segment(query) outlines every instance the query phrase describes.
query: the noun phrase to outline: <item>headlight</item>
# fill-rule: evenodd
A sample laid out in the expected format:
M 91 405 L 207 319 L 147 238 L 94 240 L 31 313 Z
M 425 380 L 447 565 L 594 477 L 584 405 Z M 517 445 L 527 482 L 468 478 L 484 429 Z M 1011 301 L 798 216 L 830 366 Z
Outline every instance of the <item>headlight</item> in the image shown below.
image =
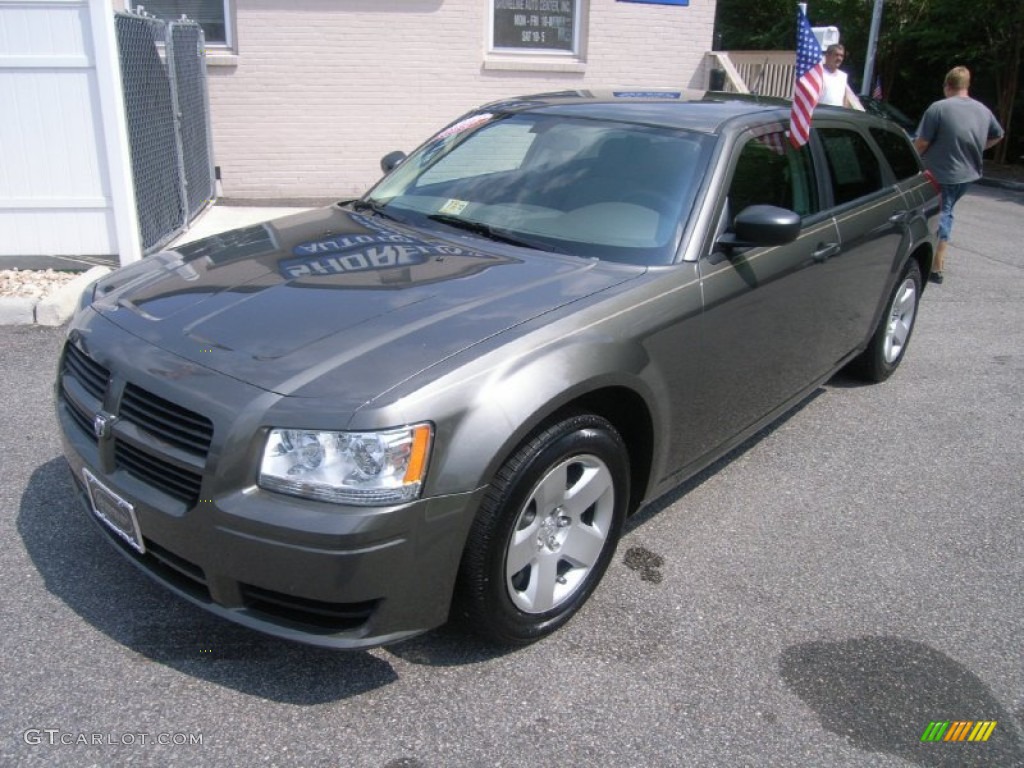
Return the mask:
M 269 434 L 262 458 L 259 485 L 268 490 L 327 502 L 365 506 L 383 506 L 407 502 L 419 497 L 425 475 L 432 438 L 432 427 L 426 423 L 410 427 L 372 432 L 350 432 L 274 429 Z

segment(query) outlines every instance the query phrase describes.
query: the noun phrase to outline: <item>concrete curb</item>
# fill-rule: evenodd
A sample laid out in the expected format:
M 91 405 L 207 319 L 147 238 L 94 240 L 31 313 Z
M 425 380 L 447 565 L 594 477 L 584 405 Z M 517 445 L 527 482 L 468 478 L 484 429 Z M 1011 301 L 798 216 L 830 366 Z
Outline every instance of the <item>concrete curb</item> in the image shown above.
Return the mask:
M 37 300 L 23 297 L 0 297 L 0 325 L 18 325 L 33 324 L 35 320 L 34 310 Z
M 59 326 L 66 322 L 73 313 L 83 290 L 93 281 L 111 271 L 109 267 L 95 266 L 76 277 L 49 295 L 40 299 L 20 297 L 0 297 L 0 325 L 28 325 Z
M 1002 188 L 1004 189 L 1016 191 L 1024 191 L 1024 182 L 990 178 L 983 178 L 976 182 L 983 186 Z

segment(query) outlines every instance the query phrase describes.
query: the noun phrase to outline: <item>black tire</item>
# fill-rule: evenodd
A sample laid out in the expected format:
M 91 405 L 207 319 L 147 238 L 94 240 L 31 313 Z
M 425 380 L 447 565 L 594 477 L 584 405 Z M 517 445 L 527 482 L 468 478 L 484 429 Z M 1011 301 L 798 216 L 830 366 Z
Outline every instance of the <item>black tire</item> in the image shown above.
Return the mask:
M 503 647 L 529 644 L 558 630 L 586 602 L 606 571 L 620 537 L 629 495 L 629 468 L 625 443 L 611 424 L 597 415 L 577 414 L 542 429 L 528 439 L 500 469 L 473 523 L 461 564 L 455 599 L 455 613 L 472 631 Z
M 890 296 L 883 314 L 868 346 L 850 365 L 851 372 L 860 377 L 873 382 L 881 382 L 889 378 L 900 365 L 910 341 L 916 319 L 921 294 L 922 282 L 920 268 L 915 260 L 910 259 Z

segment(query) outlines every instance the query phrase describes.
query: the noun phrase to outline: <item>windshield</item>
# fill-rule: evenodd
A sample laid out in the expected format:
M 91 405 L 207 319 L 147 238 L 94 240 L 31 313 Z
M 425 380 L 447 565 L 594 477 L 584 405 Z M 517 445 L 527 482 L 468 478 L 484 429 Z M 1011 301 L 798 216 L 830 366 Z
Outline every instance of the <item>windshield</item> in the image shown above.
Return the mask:
M 670 264 L 707 164 L 711 139 L 699 134 L 632 124 L 527 113 L 501 116 L 482 113 L 460 121 L 434 137 L 373 188 L 364 200 L 400 220 L 426 227 L 456 227 L 484 237 L 555 252 L 644 265 Z

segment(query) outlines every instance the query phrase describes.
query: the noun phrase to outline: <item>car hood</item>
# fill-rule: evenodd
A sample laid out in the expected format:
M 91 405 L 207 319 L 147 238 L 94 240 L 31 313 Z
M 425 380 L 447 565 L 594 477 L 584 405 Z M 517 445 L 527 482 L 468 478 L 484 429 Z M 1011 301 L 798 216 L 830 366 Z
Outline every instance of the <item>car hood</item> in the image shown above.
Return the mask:
M 111 274 L 97 285 L 93 309 L 126 331 L 187 360 L 264 389 L 286 395 L 335 398 L 355 408 L 423 370 L 491 336 L 642 274 L 643 269 L 489 243 L 482 239 L 418 231 L 375 214 L 361 214 L 336 205 L 225 233 L 178 247 Z

